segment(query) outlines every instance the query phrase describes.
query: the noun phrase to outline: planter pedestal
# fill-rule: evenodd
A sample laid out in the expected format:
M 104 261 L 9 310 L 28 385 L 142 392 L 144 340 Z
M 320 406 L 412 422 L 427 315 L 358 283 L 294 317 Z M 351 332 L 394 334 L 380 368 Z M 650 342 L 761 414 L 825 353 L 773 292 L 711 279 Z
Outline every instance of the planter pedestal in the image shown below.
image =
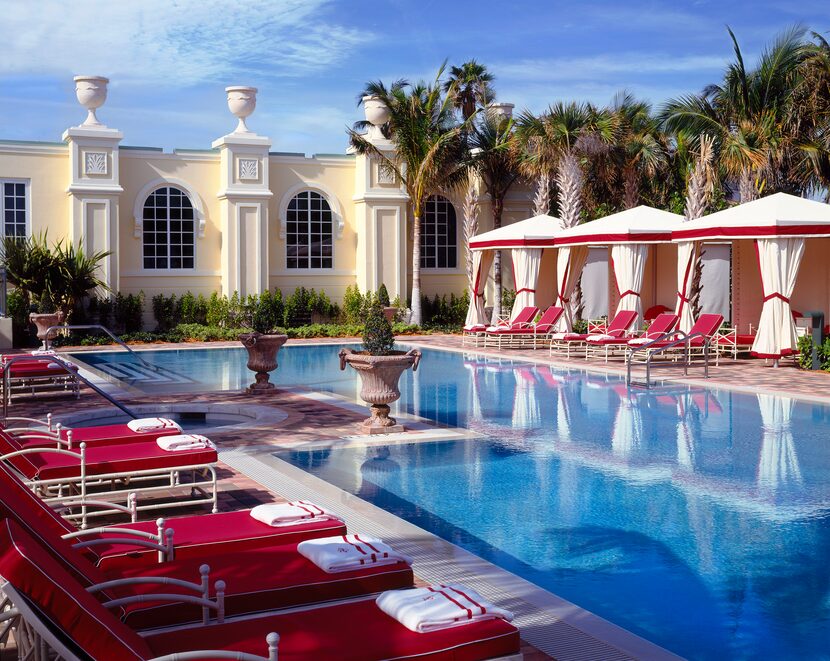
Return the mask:
M 398 384 L 401 374 L 410 367 L 416 370 L 421 357 L 420 351 L 413 349 L 406 353 L 398 352 L 385 356 L 373 356 L 343 348 L 339 353 L 341 370 L 344 370 L 347 364 L 357 371 L 361 378 L 361 388 L 360 397 L 369 404 L 371 416 L 359 424 L 360 433 L 366 435 L 396 433 L 405 431 L 403 425 L 398 424 L 395 418 L 389 416 L 390 409 L 389 404 L 401 398 Z
M 240 334 L 239 339 L 248 351 L 248 358 L 247 367 L 255 373 L 255 382 L 245 389 L 246 394 L 263 394 L 271 392 L 276 386 L 271 382 L 269 373 L 277 368 L 277 353 L 281 347 L 288 339 L 286 335 L 264 335 L 257 332 Z
M 31 313 L 28 320 L 35 325 L 37 329 L 37 338 L 41 340 L 43 349 L 47 348 L 46 347 L 47 331 L 50 327 L 62 324 L 64 320 L 64 314 L 62 310 L 55 313 Z M 53 330 L 49 335 L 53 336 L 58 332 Z

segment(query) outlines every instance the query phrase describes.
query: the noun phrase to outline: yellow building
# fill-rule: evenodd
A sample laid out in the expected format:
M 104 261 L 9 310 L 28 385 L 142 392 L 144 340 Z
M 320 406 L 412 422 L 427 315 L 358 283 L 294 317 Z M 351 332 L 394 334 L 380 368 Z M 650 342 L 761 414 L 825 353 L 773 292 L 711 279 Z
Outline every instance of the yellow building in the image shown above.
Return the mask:
M 256 106 L 256 88 L 227 87 L 229 108 L 240 119 L 237 128 L 202 150 L 173 150 L 122 145 L 124 134 L 97 121 L 96 110 L 105 102 L 107 78 L 75 77 L 78 100 L 90 111 L 85 122 L 65 130 L 61 142 L 0 141 L 0 177 L 5 235 L 33 234 L 47 230 L 51 240 L 66 237 L 90 249 L 112 251 L 104 266 L 103 278 L 114 291 L 177 294 L 214 292 L 254 294 L 276 287 L 289 292 L 299 285 L 324 291 L 335 301 L 340 301 L 347 286 L 357 284 L 362 291 L 377 289 L 383 282 L 391 295 L 406 299 L 411 282 L 411 232 L 405 192 L 370 157 L 345 154 L 306 155 L 271 151 L 270 138 L 249 131 L 245 122 Z M 466 288 L 460 200 L 436 196 L 430 199 L 422 230 L 422 289 L 426 295 L 460 293 Z M 531 209 L 530 191 L 518 190 L 506 203 L 504 223 L 527 217 Z M 485 196 L 481 200 L 480 232 L 491 228 L 493 219 Z M 381 149 L 393 149 L 377 130 L 370 133 Z M 510 284 L 510 264 L 505 265 L 506 283 Z

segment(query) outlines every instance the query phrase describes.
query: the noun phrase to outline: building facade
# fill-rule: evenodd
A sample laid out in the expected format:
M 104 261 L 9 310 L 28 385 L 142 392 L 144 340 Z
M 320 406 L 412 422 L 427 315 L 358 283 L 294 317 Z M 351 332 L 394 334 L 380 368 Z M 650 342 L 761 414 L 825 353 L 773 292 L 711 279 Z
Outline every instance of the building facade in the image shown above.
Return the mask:
M 257 294 L 270 287 L 290 291 L 299 286 L 325 291 L 335 301 L 341 301 L 347 286 L 355 284 L 364 292 L 385 284 L 391 296 L 406 300 L 411 284 L 411 225 L 407 196 L 396 181 L 371 157 L 346 153 L 311 155 L 273 151 L 271 139 L 248 130 L 245 120 L 255 109 L 256 89 L 235 86 L 227 89 L 229 109 L 240 119 L 236 129 L 200 149 L 177 149 L 168 154 L 159 148 L 124 145 L 124 134 L 97 121 L 96 110 L 106 101 L 106 78 L 76 77 L 76 95 L 89 112 L 86 122 L 64 130 L 61 142 L 0 141 L 0 185 L 4 235 L 31 235 L 47 231 L 52 242 L 62 238 L 83 244 L 86 249 L 111 251 L 101 274 L 111 289 L 125 293 L 208 294 L 213 292 Z M 461 293 L 466 288 L 460 200 L 451 195 L 431 197 L 423 222 L 421 259 L 423 292 L 427 295 Z M 506 201 L 505 224 L 530 215 L 531 192 L 520 188 Z M 485 195 L 480 199 L 479 232 L 492 228 L 492 213 Z M 369 133 L 380 149 L 393 149 L 377 129 Z M 509 263 L 505 269 L 506 285 L 511 283 Z

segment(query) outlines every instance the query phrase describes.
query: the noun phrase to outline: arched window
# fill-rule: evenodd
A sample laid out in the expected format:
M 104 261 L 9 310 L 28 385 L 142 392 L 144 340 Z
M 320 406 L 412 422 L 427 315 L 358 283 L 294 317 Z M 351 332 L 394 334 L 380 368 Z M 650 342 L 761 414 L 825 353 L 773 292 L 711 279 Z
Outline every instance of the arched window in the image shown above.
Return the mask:
M 150 193 L 143 206 L 143 264 L 145 269 L 195 269 L 195 218 L 194 209 L 188 194 L 179 188 L 168 186 L 159 188 Z
M 448 199 L 434 194 L 428 198 L 425 207 L 421 230 L 421 268 L 455 268 L 457 264 L 457 238 L 455 209 Z
M 332 211 L 326 199 L 319 193 L 312 191 L 302 191 L 292 198 L 288 205 L 286 213 L 286 267 L 290 269 L 316 268 L 333 268 L 333 224 Z

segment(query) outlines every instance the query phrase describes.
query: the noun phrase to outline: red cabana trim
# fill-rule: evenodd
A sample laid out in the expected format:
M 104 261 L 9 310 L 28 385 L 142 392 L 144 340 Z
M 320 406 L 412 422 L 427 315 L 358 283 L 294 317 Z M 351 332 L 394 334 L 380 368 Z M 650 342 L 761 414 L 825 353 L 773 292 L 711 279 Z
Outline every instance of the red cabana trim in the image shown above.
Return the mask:
M 731 226 L 676 230 L 671 233 L 672 241 L 709 238 L 714 239 L 726 239 L 735 238 L 739 239 L 766 238 L 804 236 L 830 236 L 830 225 L 826 224 L 816 225 L 795 225 L 788 225 L 737 227 Z

